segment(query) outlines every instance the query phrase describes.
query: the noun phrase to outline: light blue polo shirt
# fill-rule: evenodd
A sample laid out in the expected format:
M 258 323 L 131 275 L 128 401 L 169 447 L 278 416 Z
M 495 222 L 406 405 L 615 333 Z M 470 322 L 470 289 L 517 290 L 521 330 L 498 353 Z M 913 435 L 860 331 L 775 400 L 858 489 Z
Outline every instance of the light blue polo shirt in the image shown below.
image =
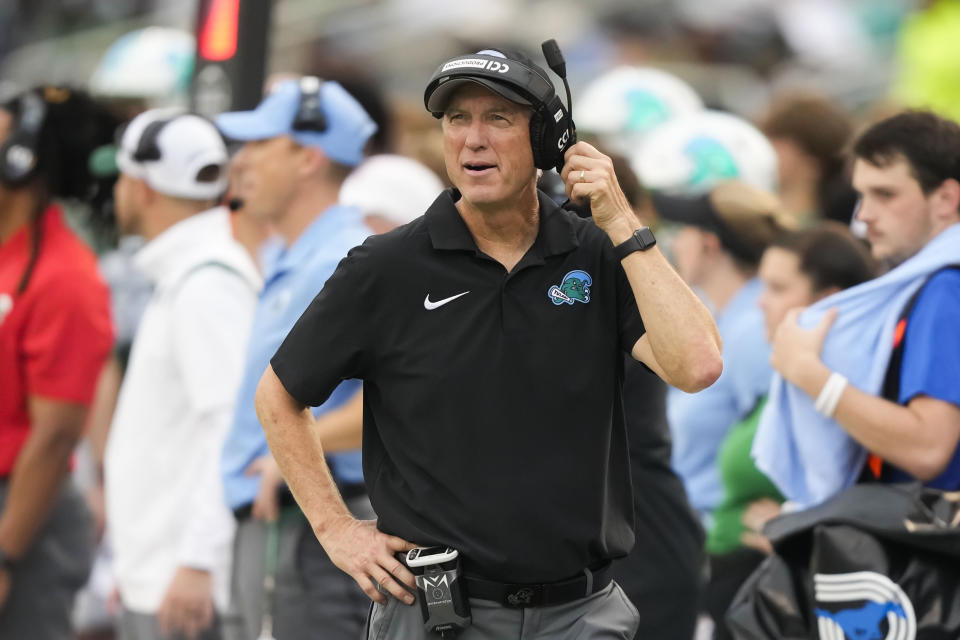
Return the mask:
M 235 406 L 233 421 L 223 449 L 221 463 L 226 502 L 232 510 L 251 504 L 258 493 L 260 475 L 248 476 L 243 472 L 253 460 L 270 452 L 265 437 L 255 412 L 254 397 L 257 386 L 272 357 L 289 331 L 349 250 L 362 243 L 372 232 L 364 225 L 359 209 L 335 205 L 327 210 L 305 229 L 291 247 L 265 252 L 265 283 L 257 304 L 247 351 L 243 377 Z M 361 454 L 359 450 L 328 455 L 327 460 L 336 481 L 342 484 L 363 482 Z M 315 416 L 340 407 L 361 388 L 360 380 L 349 380 L 340 384 L 326 402 L 314 410 Z
M 698 511 L 706 524 L 710 524 L 710 514 L 723 497 L 723 489 L 716 463 L 719 447 L 731 426 L 750 412 L 761 397 L 768 392 L 772 374 L 769 345 L 766 340 L 763 313 L 756 304 L 763 284 L 755 277 L 737 291 L 722 311 L 714 314 L 723 345 L 723 372 L 713 385 L 695 394 L 689 394 L 671 387 L 667 396 L 667 415 L 673 440 L 672 465 L 683 481 L 691 503 Z

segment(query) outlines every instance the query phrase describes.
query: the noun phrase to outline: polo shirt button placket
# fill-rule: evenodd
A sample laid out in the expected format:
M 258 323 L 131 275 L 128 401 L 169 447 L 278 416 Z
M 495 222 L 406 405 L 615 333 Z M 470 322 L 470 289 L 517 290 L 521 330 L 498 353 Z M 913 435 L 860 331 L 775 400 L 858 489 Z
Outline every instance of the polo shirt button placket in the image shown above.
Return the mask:
M 499 292 L 500 322 L 501 330 L 506 331 L 507 327 L 506 290 L 510 275 L 509 273 L 504 270 L 503 276 L 500 283 Z

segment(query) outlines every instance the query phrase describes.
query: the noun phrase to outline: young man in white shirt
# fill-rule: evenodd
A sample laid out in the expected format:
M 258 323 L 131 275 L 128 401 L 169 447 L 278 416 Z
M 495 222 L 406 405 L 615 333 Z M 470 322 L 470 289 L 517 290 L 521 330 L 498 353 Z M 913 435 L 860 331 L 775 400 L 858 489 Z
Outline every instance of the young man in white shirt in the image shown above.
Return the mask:
M 124 232 L 142 234 L 148 243 L 136 256 L 136 264 L 156 285 L 135 338 L 107 444 L 105 466 L 108 527 L 114 543 L 117 580 L 123 607 L 119 636 L 124 640 L 221 637 L 217 613 L 225 610 L 229 592 L 230 558 L 234 521 L 224 503 L 218 463 L 242 369 L 243 353 L 261 280 L 249 254 L 233 239 L 227 209 L 214 206 L 226 187 L 228 157 L 223 141 L 212 123 L 194 115 L 152 109 L 129 123 L 116 154 L 121 175 L 115 188 L 117 219 Z

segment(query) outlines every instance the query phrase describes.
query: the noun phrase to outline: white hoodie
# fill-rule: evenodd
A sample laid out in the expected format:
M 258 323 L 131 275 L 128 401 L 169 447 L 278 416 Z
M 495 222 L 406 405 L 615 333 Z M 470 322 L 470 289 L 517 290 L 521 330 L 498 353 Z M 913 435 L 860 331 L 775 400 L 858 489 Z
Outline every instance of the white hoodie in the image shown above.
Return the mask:
M 115 569 L 124 606 L 131 611 L 151 614 L 157 612 L 177 568 L 184 566 L 212 571 L 216 607 L 222 612 L 228 604 L 233 517 L 225 505 L 218 465 L 243 367 L 244 354 L 258 292 L 263 283 L 249 255 L 232 237 L 228 211 L 217 207 L 181 221 L 150 241 L 136 256 L 136 264 L 156 285 L 136 334 L 126 375 L 119 396 L 105 454 L 105 472 L 107 519 L 115 551 Z

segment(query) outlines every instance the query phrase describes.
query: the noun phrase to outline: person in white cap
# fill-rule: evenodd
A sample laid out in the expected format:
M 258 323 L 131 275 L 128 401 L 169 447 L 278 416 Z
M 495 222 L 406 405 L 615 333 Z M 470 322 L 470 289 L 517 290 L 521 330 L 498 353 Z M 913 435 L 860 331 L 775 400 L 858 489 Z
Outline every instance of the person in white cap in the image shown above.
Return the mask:
M 234 521 L 224 505 L 218 463 L 242 369 L 242 344 L 246 343 L 261 279 L 248 253 L 232 238 L 227 209 L 214 206 L 226 187 L 228 155 L 223 141 L 213 124 L 199 116 L 153 109 L 136 117 L 126 128 L 116 154 L 121 174 L 115 188 L 117 221 L 123 232 L 140 234 L 148 241 L 136 256 L 136 264 L 156 286 L 137 333 L 108 438 L 105 457 L 107 523 L 113 537 L 117 583 L 123 606 L 119 636 L 125 640 L 148 640 L 163 638 L 221 638 L 218 616 L 227 606 Z
M 363 213 L 365 224 L 375 233 L 384 233 L 412 221 L 421 215 L 445 187 L 434 172 L 415 159 L 395 154 L 380 154 L 367 159 L 346 178 L 340 191 L 341 204 L 357 207 Z

